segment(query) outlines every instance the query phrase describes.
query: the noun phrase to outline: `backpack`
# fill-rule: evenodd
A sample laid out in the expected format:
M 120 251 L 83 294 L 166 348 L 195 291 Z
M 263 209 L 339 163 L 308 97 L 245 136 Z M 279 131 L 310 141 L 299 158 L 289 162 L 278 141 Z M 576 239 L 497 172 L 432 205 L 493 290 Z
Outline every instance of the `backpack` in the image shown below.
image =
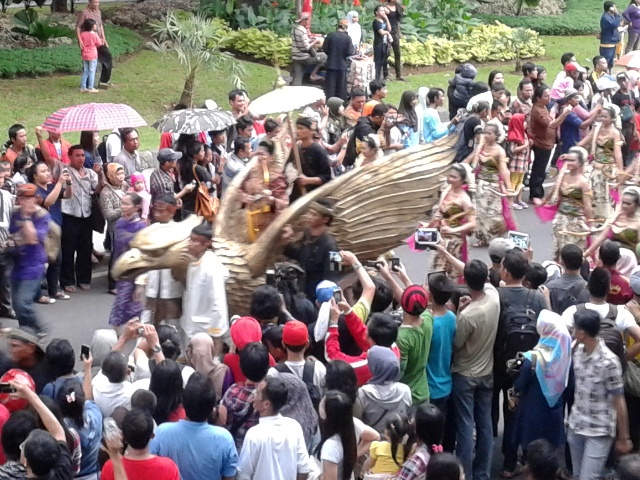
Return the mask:
M 624 339 L 622 333 L 617 330 L 616 324 L 616 320 L 618 313 L 618 309 L 616 305 L 609 304 L 609 311 L 606 317 L 600 320 L 600 331 L 598 335 L 604 342 L 607 347 L 619 358 L 623 370 L 626 370 L 626 363 Z M 576 308 L 576 313 L 587 311 L 585 304 L 579 304 Z
M 314 408 L 317 412 L 322 397 L 322 393 L 319 387 L 313 383 L 313 379 L 315 364 L 315 360 L 306 360 L 303 369 L 302 380 L 306 386 Z M 296 374 L 284 363 L 276 364 L 275 368 L 278 372 Z
M 551 292 L 552 308 L 554 312 L 560 315 L 567 309 L 580 303 L 580 297 L 586 286 L 587 282 L 583 279 L 575 283 L 569 288 L 554 288 L 550 289 Z
M 119 132 L 112 132 L 103 136 L 102 140 L 98 146 L 97 149 L 99 155 L 102 159 L 105 164 L 108 163 L 107 150 L 107 141 L 111 135 L 116 135 L 120 141 L 122 147 L 122 142 L 121 137 Z
M 537 313 L 530 307 L 535 290 L 527 290 L 524 306 L 520 305 L 505 305 L 501 300 L 501 322 L 503 330 L 497 351 L 504 355 L 502 365 L 504 365 L 507 360 L 516 358 L 518 353 L 530 351 L 538 344 L 539 336 L 537 329 Z

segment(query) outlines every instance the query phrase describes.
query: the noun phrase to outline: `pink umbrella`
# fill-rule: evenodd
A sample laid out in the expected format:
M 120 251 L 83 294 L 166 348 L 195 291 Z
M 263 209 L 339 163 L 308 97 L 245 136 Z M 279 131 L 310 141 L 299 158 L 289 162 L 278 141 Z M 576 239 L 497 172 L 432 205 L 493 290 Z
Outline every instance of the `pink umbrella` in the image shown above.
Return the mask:
M 141 116 L 132 108 L 123 104 L 101 103 L 89 103 L 60 109 L 48 117 L 42 125 L 45 130 L 58 133 L 80 131 L 90 131 L 111 130 L 115 128 L 134 127 L 146 126 L 147 124 Z

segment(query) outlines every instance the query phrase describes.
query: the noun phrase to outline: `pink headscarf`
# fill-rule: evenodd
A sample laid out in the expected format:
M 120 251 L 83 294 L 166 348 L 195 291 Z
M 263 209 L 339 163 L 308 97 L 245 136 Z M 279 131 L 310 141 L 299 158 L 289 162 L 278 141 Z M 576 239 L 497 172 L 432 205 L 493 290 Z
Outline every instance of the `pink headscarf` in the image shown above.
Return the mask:
M 146 184 L 146 180 L 143 174 L 139 172 L 134 172 L 131 176 L 131 186 L 135 191 L 135 186 L 136 182 L 141 181 L 143 182 L 144 186 L 144 190 L 148 192 L 148 189 Z

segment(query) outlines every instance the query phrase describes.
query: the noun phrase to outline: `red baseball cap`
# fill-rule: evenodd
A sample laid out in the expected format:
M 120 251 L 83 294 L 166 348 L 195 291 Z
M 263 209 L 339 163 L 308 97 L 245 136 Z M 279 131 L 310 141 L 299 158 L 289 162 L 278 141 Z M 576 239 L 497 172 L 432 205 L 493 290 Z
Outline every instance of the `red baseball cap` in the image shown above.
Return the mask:
M 292 320 L 285 323 L 282 334 L 282 342 L 287 345 L 294 346 L 304 346 L 309 340 L 309 334 L 307 325 L 300 321 L 296 320 Z

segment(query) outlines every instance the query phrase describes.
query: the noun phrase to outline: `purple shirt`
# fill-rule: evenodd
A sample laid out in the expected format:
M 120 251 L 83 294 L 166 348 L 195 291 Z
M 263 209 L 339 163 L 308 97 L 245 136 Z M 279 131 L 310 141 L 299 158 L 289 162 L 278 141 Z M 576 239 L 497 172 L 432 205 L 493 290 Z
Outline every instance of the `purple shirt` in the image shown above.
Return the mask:
M 38 240 L 38 244 L 32 245 L 24 245 L 16 246 L 14 258 L 14 266 L 11 273 L 12 280 L 32 280 L 41 279 L 45 271 L 45 264 L 47 261 L 47 255 L 44 246 L 44 241 L 49 229 L 50 214 L 44 209 L 32 216 L 32 221 L 37 232 Z M 9 231 L 18 241 L 21 234 L 21 223 L 23 220 L 19 209 L 12 216 Z

